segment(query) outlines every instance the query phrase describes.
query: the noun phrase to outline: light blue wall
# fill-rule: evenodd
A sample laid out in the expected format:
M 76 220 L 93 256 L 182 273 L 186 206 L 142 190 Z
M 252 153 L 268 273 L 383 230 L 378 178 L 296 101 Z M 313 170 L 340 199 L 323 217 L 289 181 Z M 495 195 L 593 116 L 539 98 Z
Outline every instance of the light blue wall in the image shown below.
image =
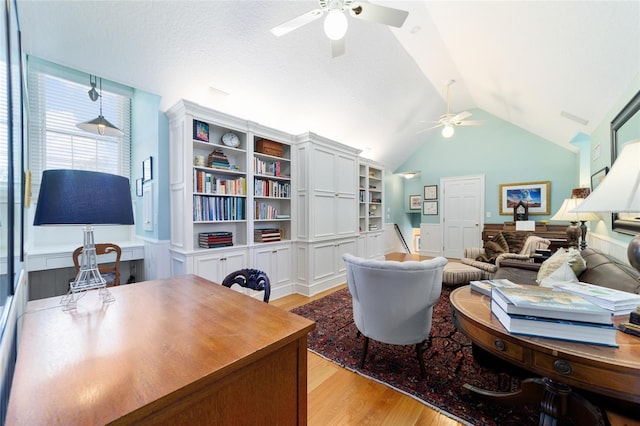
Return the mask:
M 132 100 L 132 120 L 131 179 L 133 188 L 137 179 L 142 178 L 142 163 L 145 158 L 152 157 L 153 169 L 152 173 L 153 195 L 154 226 L 152 231 L 144 231 L 142 221 L 142 197 L 135 197 L 135 212 L 136 234 L 142 237 L 159 240 L 169 239 L 170 231 L 169 203 L 168 154 L 168 122 L 165 115 L 159 112 L 160 96 L 139 90 L 135 90 Z
M 611 140 L 610 136 L 611 122 L 622 109 L 640 89 L 640 73 L 638 73 L 625 92 L 624 91 L 602 121 L 592 133 L 591 138 L 590 150 L 593 155 L 594 150 L 600 152 L 598 157 L 591 155 L 591 159 L 589 173 L 592 174 L 606 166 L 611 168 Z M 603 220 L 590 223 L 590 232 L 599 234 L 620 242 L 627 244 L 633 237 L 612 231 L 611 226 L 611 217 L 607 214 L 598 214 Z
M 425 134 L 425 141 L 411 157 L 394 172 L 421 171 L 419 178 L 406 180 L 403 202 L 398 204 L 389 198 L 385 199 L 386 205 L 404 212 L 408 211 L 408 197 L 412 194 L 422 194 L 423 185 L 440 185 L 440 179 L 444 177 L 455 177 L 471 175 L 485 175 L 485 181 L 485 223 L 500 223 L 511 220 L 511 216 L 499 215 L 499 184 L 508 183 L 550 181 L 550 215 L 535 215 L 532 219 L 539 220 L 549 219 L 558 209 L 564 200 L 571 195 L 571 189 L 579 184 L 579 157 L 577 153 L 561 147 L 479 109 L 473 109 L 473 119 L 485 121 L 481 127 L 457 127 L 453 137 L 446 139 L 435 129 Z M 420 213 L 422 223 L 439 223 L 440 219 L 439 215 L 424 216 Z M 391 191 L 386 191 L 387 197 Z M 486 217 L 489 212 L 492 217 Z

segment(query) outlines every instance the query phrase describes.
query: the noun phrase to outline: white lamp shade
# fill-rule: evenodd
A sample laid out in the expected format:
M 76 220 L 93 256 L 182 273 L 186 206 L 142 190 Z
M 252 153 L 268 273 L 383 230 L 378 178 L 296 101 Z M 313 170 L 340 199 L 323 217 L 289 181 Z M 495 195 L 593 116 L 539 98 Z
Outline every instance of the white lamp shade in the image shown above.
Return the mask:
M 611 169 L 605 178 L 587 198 L 571 212 L 640 212 L 640 139 L 626 143 Z
M 549 219 L 555 221 L 566 221 L 573 222 L 586 221 L 599 220 L 598 216 L 592 213 L 588 212 L 574 212 L 573 210 L 580 205 L 586 199 L 578 198 L 569 198 L 564 200 L 562 206 L 554 216 Z

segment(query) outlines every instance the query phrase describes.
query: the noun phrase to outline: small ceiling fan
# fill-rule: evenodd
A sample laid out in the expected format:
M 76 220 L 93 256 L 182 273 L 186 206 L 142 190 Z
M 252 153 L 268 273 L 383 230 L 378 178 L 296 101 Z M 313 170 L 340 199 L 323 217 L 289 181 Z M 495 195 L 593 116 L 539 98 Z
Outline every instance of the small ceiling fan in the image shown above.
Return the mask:
M 446 113 L 440 116 L 439 121 L 426 121 L 426 123 L 439 123 L 434 126 L 417 132 L 422 133 L 435 128 L 442 127 L 442 136 L 446 138 L 453 136 L 455 126 L 478 126 L 483 124 L 483 121 L 471 120 L 465 120 L 473 114 L 471 112 L 465 111 L 458 113 L 454 113 L 450 112 L 450 88 L 453 83 L 455 83 L 455 80 L 450 80 L 446 83 L 447 89 L 447 106 Z
M 369 3 L 355 2 L 351 0 L 318 0 L 320 7 L 283 23 L 271 29 L 271 33 L 278 37 L 286 34 L 320 18 L 326 12 L 324 23 L 324 32 L 331 41 L 332 57 L 337 57 L 345 53 L 345 43 L 344 38 L 348 25 L 348 21 L 344 12 L 348 11 L 351 16 L 361 19 L 401 28 L 410 12 L 402 10 L 376 5 Z

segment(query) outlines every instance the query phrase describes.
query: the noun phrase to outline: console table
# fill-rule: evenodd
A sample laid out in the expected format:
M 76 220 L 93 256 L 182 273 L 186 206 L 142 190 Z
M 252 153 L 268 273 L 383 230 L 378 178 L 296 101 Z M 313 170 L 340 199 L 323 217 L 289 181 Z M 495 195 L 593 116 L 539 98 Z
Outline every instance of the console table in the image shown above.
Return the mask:
M 6 425 L 172 424 L 208 425 L 233 423 L 304 425 L 307 420 L 307 333 L 315 327 L 313 322 L 233 290 L 193 275 L 164 279 L 109 288 L 116 300 L 103 306 L 96 291 L 90 291 L 78 301 L 78 310 L 63 312 L 59 297 L 30 301 L 26 308 L 6 421 Z
M 521 403 L 527 400 L 531 403 L 535 398 L 540 401 L 541 411 L 540 424 L 552 424 L 566 416 L 574 417 L 580 425 L 596 424 L 598 415 L 587 408 L 592 405 L 571 390 L 571 386 L 633 403 L 640 404 L 640 338 L 620 332 L 616 333 L 617 348 L 543 338 L 510 335 L 490 311 L 490 297 L 471 291 L 469 285 L 455 290 L 450 295 L 454 323 L 471 341 L 494 356 L 544 377 L 543 379 L 530 379 L 523 382 L 521 392 L 505 394 L 485 391 L 471 386 L 464 386 L 469 390 L 479 395 L 497 400 L 503 395 L 506 401 Z M 617 316 L 616 324 L 627 320 L 628 316 Z

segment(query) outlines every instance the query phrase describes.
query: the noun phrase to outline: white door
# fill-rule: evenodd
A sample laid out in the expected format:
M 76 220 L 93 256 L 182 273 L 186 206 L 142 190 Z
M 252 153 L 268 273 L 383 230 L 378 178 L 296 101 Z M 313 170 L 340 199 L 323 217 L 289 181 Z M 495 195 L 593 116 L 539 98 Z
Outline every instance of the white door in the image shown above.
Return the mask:
M 442 198 L 441 224 L 443 232 L 443 256 L 450 258 L 462 258 L 464 247 L 481 247 L 481 235 L 483 224 L 484 198 L 484 175 L 476 176 L 444 178 L 440 181 L 443 189 Z

